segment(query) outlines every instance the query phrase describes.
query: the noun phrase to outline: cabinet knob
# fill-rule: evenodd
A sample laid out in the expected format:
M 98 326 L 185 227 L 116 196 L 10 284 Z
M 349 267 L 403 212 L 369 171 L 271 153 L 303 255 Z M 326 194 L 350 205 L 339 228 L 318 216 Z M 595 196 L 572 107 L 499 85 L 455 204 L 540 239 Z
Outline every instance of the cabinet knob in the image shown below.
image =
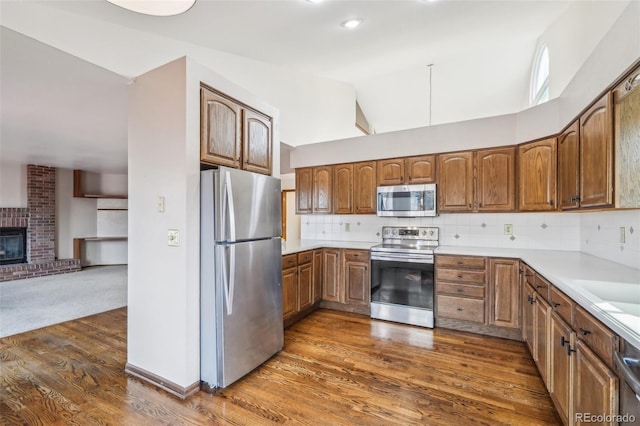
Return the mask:
M 584 328 L 579 328 L 580 333 L 584 336 L 586 336 L 592 333 L 591 332 L 591 331 L 583 329 Z
M 553 200 L 549 200 L 549 203 L 552 207 L 554 204 Z
M 472 203 L 469 203 L 468 207 L 469 205 L 469 208 L 472 208 Z

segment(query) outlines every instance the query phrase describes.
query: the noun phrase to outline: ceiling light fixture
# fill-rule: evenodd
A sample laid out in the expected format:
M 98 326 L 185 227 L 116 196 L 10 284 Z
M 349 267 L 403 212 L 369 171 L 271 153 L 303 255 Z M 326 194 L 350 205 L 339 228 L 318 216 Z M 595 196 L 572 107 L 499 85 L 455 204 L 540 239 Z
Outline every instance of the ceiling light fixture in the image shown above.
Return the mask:
M 342 23 L 342 26 L 349 29 L 353 29 L 357 27 L 362 23 L 362 19 L 351 19 Z
M 190 9 L 194 4 L 196 0 L 106 0 L 115 5 L 131 11 L 143 14 L 155 16 L 172 16 L 184 13 Z

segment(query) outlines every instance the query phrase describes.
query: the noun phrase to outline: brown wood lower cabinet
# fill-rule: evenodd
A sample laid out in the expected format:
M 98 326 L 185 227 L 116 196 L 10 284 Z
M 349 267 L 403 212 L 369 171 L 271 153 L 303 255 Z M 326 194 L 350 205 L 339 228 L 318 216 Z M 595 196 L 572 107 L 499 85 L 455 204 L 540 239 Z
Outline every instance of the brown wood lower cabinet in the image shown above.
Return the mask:
M 315 261 L 314 251 L 311 250 L 282 256 L 282 268 L 283 317 L 285 326 L 289 326 L 312 311 L 312 309 L 319 299 L 315 294 L 319 286 L 315 280 L 322 282 L 319 274 L 314 268 L 316 264 Z
M 601 416 L 612 421 L 596 423 L 603 425 L 616 425 L 615 417 L 618 413 L 619 380 L 612 370 L 614 352 L 619 349 L 619 339 L 616 335 L 574 302 L 571 298 L 564 294 L 522 262 L 521 267 L 523 272 L 522 323 L 522 336 L 527 345 L 551 396 L 558 413 L 564 424 L 569 426 L 593 423 L 593 416 Z
M 345 249 L 332 249 L 324 248 L 323 253 L 323 294 L 321 306 L 329 308 L 366 314 L 370 314 L 370 277 L 369 250 Z
M 314 249 L 313 252 L 313 304 L 318 303 L 322 299 L 323 271 L 322 264 L 323 266 L 323 249 Z

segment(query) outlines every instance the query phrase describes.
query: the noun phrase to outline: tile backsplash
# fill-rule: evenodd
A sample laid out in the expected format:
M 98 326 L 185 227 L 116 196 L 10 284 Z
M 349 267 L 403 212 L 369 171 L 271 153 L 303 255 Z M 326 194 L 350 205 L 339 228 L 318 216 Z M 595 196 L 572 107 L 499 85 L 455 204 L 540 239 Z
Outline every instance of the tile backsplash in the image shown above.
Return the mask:
M 305 215 L 301 217 L 301 239 L 350 241 L 380 241 L 381 226 L 435 226 L 440 228 L 440 245 L 471 246 L 582 251 L 636 268 L 640 268 L 640 210 L 634 210 L 617 212 L 575 213 L 502 213 L 446 214 L 431 218 L 385 218 L 369 215 Z M 620 243 L 620 227 L 625 227 L 625 243 Z M 505 225 L 512 225 L 512 235 L 505 235 Z
M 584 252 L 635 268 L 640 268 L 640 210 L 623 210 L 608 212 L 597 212 L 580 215 L 580 251 Z M 621 240 L 621 228 L 624 228 L 624 244 Z

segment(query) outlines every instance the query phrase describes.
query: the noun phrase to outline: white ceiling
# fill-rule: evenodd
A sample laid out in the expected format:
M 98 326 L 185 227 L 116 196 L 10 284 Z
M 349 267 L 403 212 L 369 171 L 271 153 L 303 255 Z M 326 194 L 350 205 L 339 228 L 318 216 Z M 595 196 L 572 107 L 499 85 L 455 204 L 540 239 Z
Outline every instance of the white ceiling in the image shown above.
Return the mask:
M 472 55 L 479 49 L 509 40 L 534 40 L 566 10 L 574 0 L 547 1 L 417 0 L 326 1 L 314 4 L 303 0 L 242 0 L 230 1 L 198 0 L 192 9 L 176 17 L 150 17 L 126 11 L 103 0 L 50 1 L 32 1 L 73 14 L 165 37 L 343 81 L 358 86 L 359 82 L 428 64 Z M 1 152 L 4 159 L 114 173 L 126 172 L 126 78 L 3 28 L 1 48 L 2 57 L 1 130 Z M 361 27 L 355 30 L 343 29 L 339 24 L 352 16 L 364 19 Z M 529 69 L 530 55 L 523 55 L 527 63 L 522 69 Z M 108 39 L 104 44 L 96 49 L 108 49 Z M 140 52 L 140 61 L 144 60 L 145 52 Z M 113 52 L 115 64 L 118 52 Z

